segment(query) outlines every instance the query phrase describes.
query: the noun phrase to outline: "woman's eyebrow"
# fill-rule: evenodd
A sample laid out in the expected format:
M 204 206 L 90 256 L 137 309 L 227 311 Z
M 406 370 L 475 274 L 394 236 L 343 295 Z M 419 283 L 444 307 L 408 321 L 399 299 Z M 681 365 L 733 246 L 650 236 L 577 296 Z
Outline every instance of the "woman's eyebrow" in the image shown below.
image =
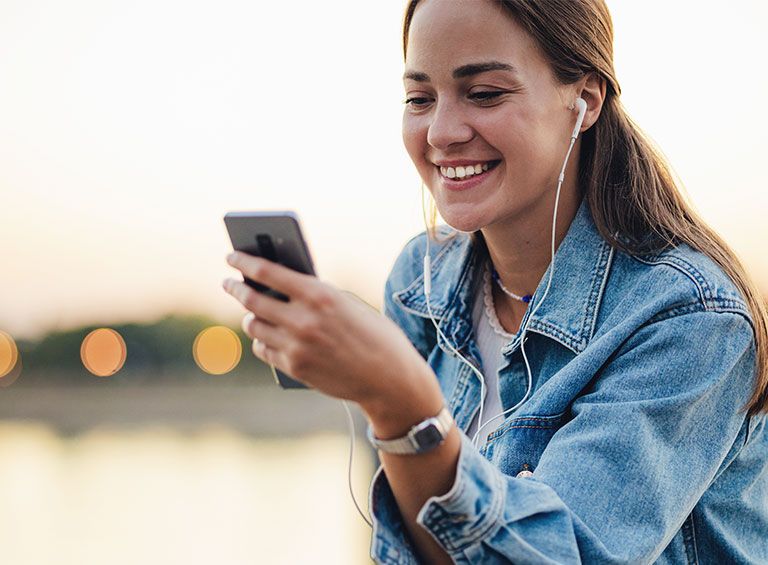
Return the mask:
M 498 61 L 489 61 L 485 62 L 467 64 L 456 68 L 452 73 L 452 78 L 457 79 L 464 78 L 485 72 L 500 70 L 510 72 L 516 74 L 518 70 L 512 65 Z M 408 79 L 418 82 L 430 82 L 430 78 L 426 73 L 415 71 L 406 71 L 403 76 L 403 80 Z
M 485 72 L 500 70 L 517 74 L 516 68 L 509 64 L 498 61 L 490 61 L 485 62 L 468 64 L 459 67 L 454 70 L 452 74 L 454 79 L 464 78 Z

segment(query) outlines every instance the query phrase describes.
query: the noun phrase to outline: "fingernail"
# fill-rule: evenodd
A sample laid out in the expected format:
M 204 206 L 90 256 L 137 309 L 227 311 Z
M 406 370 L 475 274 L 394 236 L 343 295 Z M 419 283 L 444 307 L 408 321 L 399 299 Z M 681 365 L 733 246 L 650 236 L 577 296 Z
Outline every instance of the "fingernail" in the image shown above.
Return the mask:
M 225 279 L 222 283 L 222 287 L 227 291 L 229 290 L 229 279 Z
M 236 257 L 236 253 L 234 252 L 227 255 L 226 259 L 228 263 L 232 263 L 235 259 Z

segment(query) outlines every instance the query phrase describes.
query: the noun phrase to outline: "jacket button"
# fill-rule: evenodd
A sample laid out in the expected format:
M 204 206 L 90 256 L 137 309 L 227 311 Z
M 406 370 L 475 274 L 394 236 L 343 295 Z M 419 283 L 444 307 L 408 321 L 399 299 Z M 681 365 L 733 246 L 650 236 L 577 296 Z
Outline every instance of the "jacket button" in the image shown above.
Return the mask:
M 533 472 L 530 467 L 530 465 L 526 463 L 522 465 L 523 470 L 519 472 L 516 476 L 516 478 L 524 478 L 531 477 L 533 476 Z

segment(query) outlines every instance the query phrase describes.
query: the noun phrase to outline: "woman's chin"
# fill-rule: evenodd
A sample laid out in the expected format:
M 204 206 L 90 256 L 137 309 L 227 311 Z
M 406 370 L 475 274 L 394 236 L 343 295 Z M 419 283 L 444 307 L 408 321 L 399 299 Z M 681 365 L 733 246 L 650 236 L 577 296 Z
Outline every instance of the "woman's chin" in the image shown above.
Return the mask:
M 442 217 L 446 224 L 457 231 L 469 233 L 476 231 L 482 228 L 486 224 L 480 220 L 480 218 L 473 214 L 455 215 L 447 214 L 445 215 L 441 214 Z

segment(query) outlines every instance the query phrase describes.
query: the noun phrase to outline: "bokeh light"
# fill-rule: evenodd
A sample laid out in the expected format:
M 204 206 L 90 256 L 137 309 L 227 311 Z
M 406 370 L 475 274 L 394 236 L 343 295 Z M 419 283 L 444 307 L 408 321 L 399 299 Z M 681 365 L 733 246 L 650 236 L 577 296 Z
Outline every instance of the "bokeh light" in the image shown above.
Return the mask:
M 126 345 L 121 335 L 114 330 L 107 328 L 99 328 L 89 333 L 84 339 L 81 346 L 81 359 L 87 370 L 98 377 L 105 377 L 113 375 L 123 367 L 127 354 Z
M 8 334 L 6 332 L 0 331 L 0 378 L 3 378 L 11 372 L 15 366 L 18 359 L 18 349 L 12 337 Z
M 236 367 L 242 357 L 242 346 L 240 340 L 234 331 L 224 326 L 212 326 L 199 333 L 193 344 L 193 356 L 196 363 L 202 370 L 210 374 L 219 375 L 227 373 Z
M 22 365 L 17 346 L 13 338 L 6 332 L 0 331 L 0 387 L 5 387 L 10 385 L 17 380 L 21 372 Z

